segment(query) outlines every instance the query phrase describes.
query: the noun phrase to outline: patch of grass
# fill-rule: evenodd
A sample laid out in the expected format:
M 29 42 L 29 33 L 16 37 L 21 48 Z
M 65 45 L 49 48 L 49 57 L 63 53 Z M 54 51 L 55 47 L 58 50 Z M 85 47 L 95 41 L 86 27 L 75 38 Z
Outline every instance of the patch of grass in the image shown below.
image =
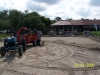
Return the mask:
M 100 31 L 91 31 L 91 33 L 92 35 L 100 37 Z
M 0 34 L 0 38 L 5 37 L 9 36 L 7 35 L 9 34 Z

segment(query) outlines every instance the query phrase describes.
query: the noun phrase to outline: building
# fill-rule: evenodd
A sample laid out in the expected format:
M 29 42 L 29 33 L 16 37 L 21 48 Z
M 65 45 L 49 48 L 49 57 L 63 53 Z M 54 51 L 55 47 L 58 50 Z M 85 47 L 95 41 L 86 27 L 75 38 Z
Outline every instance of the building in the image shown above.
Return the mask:
M 96 29 L 95 30 L 94 24 L 97 25 L 97 30 L 100 30 L 100 20 L 94 20 L 96 19 L 92 20 L 86 19 L 82 19 L 80 20 L 61 20 L 56 22 L 51 25 L 53 30 L 56 31 L 64 30 L 65 31 L 75 31 L 73 30 L 80 32 L 87 30 L 91 31 L 95 31 Z

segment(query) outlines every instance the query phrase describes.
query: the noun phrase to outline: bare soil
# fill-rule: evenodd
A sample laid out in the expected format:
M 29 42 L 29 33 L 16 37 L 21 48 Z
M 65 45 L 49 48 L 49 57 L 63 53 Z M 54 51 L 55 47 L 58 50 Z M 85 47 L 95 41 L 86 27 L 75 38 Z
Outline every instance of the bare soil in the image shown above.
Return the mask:
M 7 52 L 6 56 L 4 57 L 0 57 L 0 75 L 100 75 L 100 71 L 99 67 L 100 63 L 100 43 L 92 40 L 88 38 L 84 37 L 43 37 L 42 40 L 45 41 L 45 45 L 43 46 L 39 46 L 33 47 L 32 44 L 28 44 L 27 47 L 27 51 L 22 55 L 24 56 L 20 57 L 18 56 L 18 52 L 12 51 Z M 86 64 L 93 64 L 95 65 L 90 68 L 88 68 Z M 0 42 L 0 46 L 4 45 L 3 44 L 3 42 Z M 86 66 L 82 66 L 83 63 Z M 77 63 L 78 65 L 78 66 L 76 65 Z

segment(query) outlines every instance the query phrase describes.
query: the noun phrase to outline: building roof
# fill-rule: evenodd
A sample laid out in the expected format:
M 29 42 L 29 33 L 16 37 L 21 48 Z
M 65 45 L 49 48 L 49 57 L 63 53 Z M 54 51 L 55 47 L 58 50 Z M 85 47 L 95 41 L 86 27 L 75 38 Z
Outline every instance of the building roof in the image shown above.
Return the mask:
M 100 25 L 100 20 L 70 20 L 72 21 L 66 20 L 60 20 L 62 21 L 58 21 L 50 25 L 53 26 L 66 25 L 94 25 L 94 23 L 98 25 Z

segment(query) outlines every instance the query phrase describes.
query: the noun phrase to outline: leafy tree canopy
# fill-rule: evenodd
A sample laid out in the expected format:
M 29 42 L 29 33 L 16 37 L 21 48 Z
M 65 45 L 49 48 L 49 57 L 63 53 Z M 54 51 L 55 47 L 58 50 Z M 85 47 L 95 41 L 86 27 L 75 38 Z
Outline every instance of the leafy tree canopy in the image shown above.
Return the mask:
M 50 25 L 58 20 L 62 20 L 61 19 L 60 17 L 56 17 L 55 20 L 50 20 L 50 18 L 48 18 L 39 14 L 39 13 L 34 11 L 32 12 L 28 12 L 30 11 L 26 10 L 23 12 L 22 12 L 18 10 L 13 9 L 9 10 L 6 10 L 0 11 L 0 30 L 7 29 L 8 30 L 14 28 L 18 27 L 16 28 L 18 28 L 22 26 L 25 26 L 32 29 L 32 30 L 35 29 L 43 31 L 46 31 L 43 29 L 49 30 L 50 29 Z

